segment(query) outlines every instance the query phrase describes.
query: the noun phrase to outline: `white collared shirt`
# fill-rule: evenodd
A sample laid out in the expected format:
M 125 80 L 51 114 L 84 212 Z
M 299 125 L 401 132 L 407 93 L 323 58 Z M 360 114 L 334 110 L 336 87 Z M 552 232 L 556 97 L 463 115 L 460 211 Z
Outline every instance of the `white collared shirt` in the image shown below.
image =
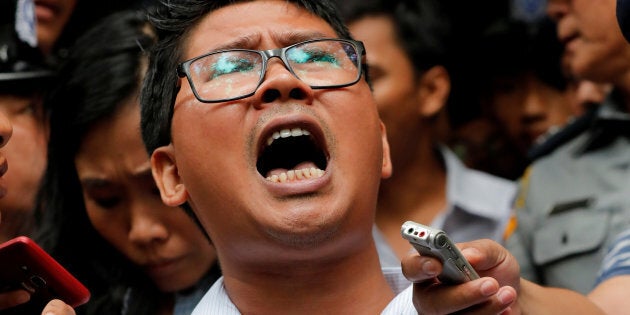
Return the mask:
M 440 151 L 444 160 L 447 177 L 446 188 L 447 202 L 446 209 L 439 214 L 430 225 L 446 231 L 455 243 L 478 239 L 489 238 L 501 243 L 504 241 L 502 237 L 511 214 L 513 202 L 517 191 L 517 184 L 513 181 L 502 178 L 483 172 L 466 167 L 451 150 L 444 146 L 440 146 Z M 372 230 L 382 266 L 400 266 L 400 261 L 376 226 Z
M 413 305 L 412 298 L 413 291 L 412 288 L 403 276 L 400 268 L 383 268 L 383 273 L 388 283 L 397 295 L 395 297 L 381 313 L 381 315 L 413 315 L 418 314 Z M 192 315 L 239 315 L 241 314 L 237 308 L 228 296 L 224 286 L 223 277 L 216 281 L 192 312 Z M 402 284 L 405 286 L 401 292 L 399 289 Z

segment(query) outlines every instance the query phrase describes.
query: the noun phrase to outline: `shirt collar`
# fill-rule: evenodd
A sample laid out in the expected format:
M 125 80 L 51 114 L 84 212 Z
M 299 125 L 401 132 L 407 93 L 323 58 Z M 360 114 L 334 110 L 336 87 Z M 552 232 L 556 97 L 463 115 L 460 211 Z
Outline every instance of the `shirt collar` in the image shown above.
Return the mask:
M 504 212 L 496 208 L 511 204 L 516 188 L 516 186 L 514 182 L 472 169 L 468 168 L 458 159 L 456 155 L 445 146 L 441 146 L 440 149 L 446 166 L 447 174 L 447 198 L 450 209 L 446 211 L 452 211 L 459 209 L 474 215 L 490 219 L 494 221 L 501 221 L 504 216 Z M 483 187 L 483 191 L 488 193 L 481 193 L 480 187 Z

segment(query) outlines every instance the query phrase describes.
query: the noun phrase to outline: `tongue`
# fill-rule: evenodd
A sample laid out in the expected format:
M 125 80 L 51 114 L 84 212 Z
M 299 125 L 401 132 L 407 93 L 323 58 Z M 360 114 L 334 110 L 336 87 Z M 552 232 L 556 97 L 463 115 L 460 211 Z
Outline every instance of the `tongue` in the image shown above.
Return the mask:
M 318 169 L 318 168 L 314 163 L 310 161 L 305 161 L 307 162 L 302 162 L 294 167 L 292 170 L 298 170 L 314 168 Z M 278 168 L 270 170 L 265 177 L 269 177 L 274 175 L 278 175 L 282 173 L 284 173 L 290 170 L 291 169 Z

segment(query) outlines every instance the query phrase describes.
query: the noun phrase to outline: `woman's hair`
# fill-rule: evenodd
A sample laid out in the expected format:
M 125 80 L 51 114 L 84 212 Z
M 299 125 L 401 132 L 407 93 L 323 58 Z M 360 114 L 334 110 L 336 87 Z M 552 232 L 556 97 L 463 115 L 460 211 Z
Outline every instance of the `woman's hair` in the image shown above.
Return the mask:
M 95 231 L 87 215 L 81 188 L 74 161 L 86 133 L 95 123 L 108 119 L 129 99 L 138 97 L 140 85 L 146 66 L 148 52 L 154 45 L 155 37 L 144 13 L 139 11 L 121 11 L 106 18 L 85 33 L 75 43 L 59 72 L 58 81 L 46 101 L 52 110 L 50 118 L 50 138 L 48 152 L 48 164 L 38 196 L 36 213 L 39 229 L 36 237 L 39 243 L 73 274 L 88 287 L 92 295 L 91 301 L 84 306 L 77 308 L 78 314 L 120 314 L 129 288 L 134 288 L 133 304 L 126 305 L 129 314 L 154 314 L 158 291 L 149 279 Z

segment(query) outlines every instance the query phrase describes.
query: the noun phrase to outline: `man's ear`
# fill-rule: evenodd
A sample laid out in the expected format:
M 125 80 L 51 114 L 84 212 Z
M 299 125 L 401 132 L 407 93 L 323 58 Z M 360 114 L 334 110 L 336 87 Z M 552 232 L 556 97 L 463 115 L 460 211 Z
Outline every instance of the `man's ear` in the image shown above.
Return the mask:
M 386 128 L 383 122 L 380 122 L 382 140 L 383 154 L 382 173 L 381 178 L 385 179 L 391 176 L 393 171 L 393 167 L 391 162 L 389 144 L 388 144 Z
M 181 182 L 175 158 L 173 154 L 173 149 L 172 145 L 156 148 L 151 157 L 151 164 L 153 177 L 160 192 L 162 200 L 166 205 L 174 207 L 176 206 L 180 206 L 186 202 L 188 197 L 187 191 L 185 185 Z
M 422 74 L 418 82 L 418 111 L 421 116 L 428 118 L 437 115 L 445 105 L 448 99 L 450 93 L 451 85 L 450 77 L 445 67 L 437 65 L 439 66 L 434 66 Z

